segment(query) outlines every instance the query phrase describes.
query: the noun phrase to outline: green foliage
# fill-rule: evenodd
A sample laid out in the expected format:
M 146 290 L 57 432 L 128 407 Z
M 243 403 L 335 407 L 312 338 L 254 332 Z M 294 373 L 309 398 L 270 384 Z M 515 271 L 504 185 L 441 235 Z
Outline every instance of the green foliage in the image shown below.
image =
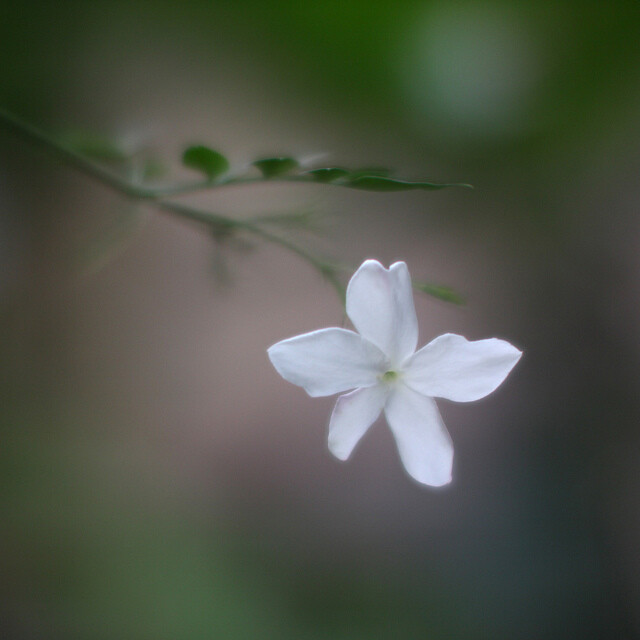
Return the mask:
M 202 172 L 212 181 L 229 170 L 229 162 L 222 154 L 204 145 L 195 145 L 187 148 L 184 152 L 182 158 L 184 165 L 188 167 Z
M 387 168 L 381 167 L 367 167 L 352 171 L 351 170 L 350 175 L 351 179 L 354 179 L 367 176 L 373 176 L 386 177 L 391 174 L 391 170 Z
M 386 168 L 374 167 L 352 170 L 341 167 L 323 167 L 302 171 L 298 160 L 289 156 L 260 158 L 252 162 L 252 166 L 256 167 L 262 174 L 261 178 L 266 180 L 275 179 L 316 182 L 370 191 L 387 192 L 414 190 L 437 190 L 449 187 L 463 187 L 472 188 L 471 185 L 459 183 L 439 183 L 423 181 L 412 181 L 389 177 L 390 170 Z M 183 158 L 184 164 L 205 173 L 212 182 L 230 167 L 226 158 L 216 151 L 201 145 L 189 147 L 184 153 Z M 251 181 L 254 179 L 244 176 L 230 178 L 218 184 L 231 184 Z M 180 187 L 173 193 L 190 191 L 187 185 L 185 189 Z
M 323 183 L 330 183 L 342 178 L 349 176 L 349 171 L 336 167 L 332 167 L 328 168 L 320 168 L 311 170 L 305 173 L 311 176 L 315 181 Z
M 323 183 L 331 183 L 363 190 L 385 192 L 416 190 L 437 190 L 452 186 L 471 188 L 471 185 L 459 183 L 436 183 L 421 181 L 415 182 L 388 177 L 390 170 L 382 168 L 374 168 L 352 171 L 340 167 L 316 168 L 302 175 L 310 175 L 315 181 Z
M 388 169 L 370 168 L 353 171 L 336 167 L 320 168 L 301 173 L 298 161 L 290 157 L 273 157 L 257 160 L 252 164 L 262 172 L 262 177 L 234 176 L 219 180 L 215 179 L 229 170 L 229 162 L 220 153 L 202 145 L 188 146 L 183 155 L 184 164 L 205 174 L 209 181 L 155 187 L 132 179 L 133 162 L 143 160 L 142 171 L 133 173 L 139 177 L 154 173 L 154 158 L 141 159 L 136 152 L 126 154 L 107 140 L 97 136 L 77 136 L 64 143 L 0 108 L 0 125 L 29 141 L 47 149 L 55 156 L 134 202 L 152 202 L 157 210 L 204 226 L 219 245 L 242 233 L 279 246 L 296 255 L 313 267 L 333 286 L 340 297 L 344 300 L 344 286 L 339 275 L 342 268 L 312 253 L 304 246 L 282 235 L 280 231 L 294 228 L 312 230 L 311 217 L 307 212 L 279 213 L 251 218 L 240 219 L 223 215 L 177 202 L 170 197 L 206 189 L 220 188 L 226 185 L 244 185 L 277 178 L 287 181 L 312 183 L 317 182 L 374 191 L 396 191 L 416 189 L 439 189 L 450 186 L 466 186 L 470 185 L 406 181 L 388 177 Z M 137 225 L 131 224 L 134 216 L 125 216 L 123 224 L 116 226 L 112 233 L 107 233 L 90 254 L 98 257 L 110 255 Z M 463 299 L 447 287 L 416 283 L 415 288 L 447 302 L 461 303 Z M 108 160 L 123 161 L 128 172 L 126 177 L 93 161 L 89 156 L 102 158 L 104 163 Z
M 414 281 L 413 284 L 414 289 L 446 302 L 461 305 L 465 303 L 464 299 L 461 295 L 451 288 L 447 286 L 424 283 Z
M 265 178 L 272 178 L 284 175 L 290 173 L 299 167 L 299 163 L 296 159 L 289 157 L 273 157 L 256 160 L 252 164 L 260 170 Z
M 374 175 L 361 175 L 349 181 L 346 185 L 353 188 L 371 191 L 388 192 L 412 190 L 438 190 L 443 188 L 455 186 L 471 188 L 471 185 L 459 183 L 445 183 L 415 182 Z

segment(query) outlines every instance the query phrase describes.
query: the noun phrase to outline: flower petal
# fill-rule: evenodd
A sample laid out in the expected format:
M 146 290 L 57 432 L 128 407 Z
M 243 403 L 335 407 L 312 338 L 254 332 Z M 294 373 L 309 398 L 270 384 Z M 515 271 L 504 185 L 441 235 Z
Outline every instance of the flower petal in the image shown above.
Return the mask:
M 410 277 L 406 264 L 402 262 L 394 263 L 388 271 L 376 260 L 368 260 L 363 263 L 350 280 L 346 295 L 346 309 L 349 317 L 358 331 L 363 337 L 377 345 L 390 359 L 393 366 L 397 366 L 415 351 L 418 335 L 418 329 Z
M 377 347 L 352 331 L 339 328 L 329 328 L 308 333 L 278 342 L 268 349 L 269 358 L 280 375 L 288 381 L 304 388 L 310 396 L 325 396 L 349 390 L 358 387 L 368 387 L 377 384 L 379 374 L 385 370 L 386 358 Z
M 443 423 L 434 400 L 418 393 L 400 382 L 393 390 L 386 404 L 385 413 L 388 423 L 395 438 L 401 459 L 408 473 L 420 483 L 435 486 L 441 486 L 450 482 L 453 456 L 453 445 L 447 429 Z
M 329 448 L 333 455 L 342 460 L 346 460 L 349 456 L 357 443 L 381 413 L 389 390 L 381 384 L 372 387 L 356 389 L 350 393 L 340 396 L 337 401 L 331 416 L 328 442 Z
M 506 341 L 494 338 L 476 341 L 469 341 L 462 336 L 451 334 L 444 334 L 431 342 L 414 354 L 406 364 L 404 380 L 408 386 L 425 395 L 433 397 L 440 397 L 459 402 L 473 401 L 484 397 L 496 389 L 504 380 L 521 356 L 521 351 Z

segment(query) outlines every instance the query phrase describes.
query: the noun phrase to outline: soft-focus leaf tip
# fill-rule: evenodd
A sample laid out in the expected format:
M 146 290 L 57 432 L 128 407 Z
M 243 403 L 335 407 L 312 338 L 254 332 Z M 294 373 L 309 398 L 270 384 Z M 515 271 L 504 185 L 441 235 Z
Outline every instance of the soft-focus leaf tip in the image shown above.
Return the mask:
M 424 283 L 414 282 L 413 285 L 415 289 L 421 292 L 443 301 L 446 302 L 462 306 L 467 303 L 464 297 L 453 289 L 449 287 L 441 285 L 435 285 Z
M 211 180 L 225 173 L 229 170 L 229 162 L 222 154 L 204 145 L 191 145 L 183 153 L 182 160 L 184 165 L 188 167 L 202 172 Z
M 264 178 L 271 178 L 283 175 L 291 172 L 294 170 L 299 168 L 299 163 L 295 158 L 282 156 L 284 157 L 275 157 L 258 159 L 251 164 L 260 170 Z

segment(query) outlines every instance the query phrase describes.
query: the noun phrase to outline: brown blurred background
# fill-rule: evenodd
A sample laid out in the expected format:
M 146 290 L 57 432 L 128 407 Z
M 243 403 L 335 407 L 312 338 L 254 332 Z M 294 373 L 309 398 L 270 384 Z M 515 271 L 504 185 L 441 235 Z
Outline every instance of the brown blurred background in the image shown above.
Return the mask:
M 198 226 L 145 209 L 133 210 L 115 194 L 0 129 L 0 345 L 2 412 L 0 458 L 0 637 L 11 639 L 183 640 L 221 638 L 298 639 L 632 639 L 640 636 L 639 316 L 640 6 L 638 2 L 398 0 L 394 2 L 132 2 L 31 2 L 0 8 L 0 104 L 51 133 L 83 131 L 152 151 L 166 165 L 166 181 L 190 178 L 178 161 L 185 145 L 201 141 L 225 152 L 236 169 L 264 154 L 323 155 L 322 163 L 352 166 L 390 166 L 405 178 L 471 182 L 476 189 L 380 194 L 321 186 L 271 184 L 210 192 L 182 199 L 232 217 L 310 208 L 322 215 L 323 236 L 298 233 L 297 240 L 354 267 L 367 257 L 406 261 L 414 278 L 450 285 L 466 297 L 465 307 L 417 296 L 422 344 L 443 332 L 507 339 L 524 350 L 524 357 L 502 388 L 483 401 L 467 405 L 439 403 L 456 448 L 453 484 L 438 490 L 418 486 L 405 476 L 386 425 L 378 422 L 345 465 L 330 457 L 325 432 L 333 398 L 311 399 L 273 372 L 265 349 L 280 338 L 344 322 L 337 294 L 302 260 L 264 242 L 217 246 Z

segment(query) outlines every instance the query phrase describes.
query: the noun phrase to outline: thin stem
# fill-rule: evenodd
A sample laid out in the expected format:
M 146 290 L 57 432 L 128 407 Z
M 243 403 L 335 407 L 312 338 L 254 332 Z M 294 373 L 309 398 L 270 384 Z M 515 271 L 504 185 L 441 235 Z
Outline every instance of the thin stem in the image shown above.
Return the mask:
M 193 193 L 204 190 L 228 186 L 239 186 L 267 181 L 262 177 L 230 178 L 219 181 L 202 180 L 175 185 L 156 187 L 146 187 L 134 184 L 122 178 L 116 174 L 95 163 L 83 155 L 63 144 L 48 134 L 4 109 L 0 107 L 0 126 L 4 126 L 8 130 L 32 143 L 45 149 L 76 169 L 108 186 L 126 196 L 141 199 L 157 199 L 166 197 Z M 269 179 L 290 182 L 316 182 L 305 176 L 281 176 Z
M 133 184 L 90 160 L 74 150 L 62 144 L 54 138 L 4 109 L 0 108 L 0 125 L 31 143 L 43 148 L 74 168 L 129 198 L 140 200 L 153 200 L 152 204 L 158 209 L 223 230 L 241 229 L 288 250 L 302 258 L 327 278 L 341 296 L 344 296 L 344 289 L 331 265 L 291 241 L 261 228 L 258 221 L 239 220 L 162 199 L 169 196 L 193 193 L 200 190 L 220 187 L 264 182 L 264 178 L 231 178 L 218 182 L 202 181 L 167 187 L 149 188 Z M 284 176 L 277 179 L 290 182 L 313 182 L 305 176 Z
M 258 222 L 253 220 L 238 220 L 170 201 L 154 201 L 154 206 L 161 210 L 224 230 L 238 229 L 243 230 L 272 243 L 278 245 L 299 256 L 317 270 L 322 276 L 326 278 L 338 293 L 342 300 L 344 300 L 345 289 L 337 275 L 335 267 L 330 263 L 309 252 L 302 247 L 289 240 L 262 228 Z
M 134 185 L 106 169 L 89 160 L 84 156 L 60 143 L 52 137 L 19 118 L 0 108 L 0 124 L 13 133 L 18 135 L 30 142 L 45 149 L 55 155 L 61 160 L 87 175 L 97 180 L 128 197 L 141 198 L 147 197 L 145 190 Z
M 169 197 L 194 193 L 205 190 L 217 189 L 224 187 L 242 186 L 259 183 L 264 184 L 270 182 L 297 182 L 318 184 L 317 181 L 305 176 L 280 176 L 267 179 L 261 176 L 254 176 L 252 177 L 230 177 L 226 179 L 214 181 L 201 181 L 166 186 L 145 188 L 146 197 L 155 198 Z
M 321 275 L 327 279 L 337 292 L 343 302 L 345 297 L 345 289 L 337 275 L 335 270 L 331 264 L 311 254 L 302 248 L 286 239 L 267 231 L 252 223 L 250 223 L 243 228 L 273 243 L 281 246 L 298 255 L 318 270 Z
M 61 159 L 87 175 L 102 182 L 125 196 L 140 199 L 157 199 L 195 193 L 200 191 L 268 182 L 281 182 L 311 184 L 350 188 L 361 188 L 356 185 L 356 181 L 343 181 L 319 182 L 309 173 L 274 176 L 267 179 L 263 176 L 229 177 L 218 180 L 199 180 L 179 184 L 154 187 L 138 185 L 126 180 L 101 166 L 37 128 L 0 107 L 0 125 L 20 136 L 46 149 Z M 456 183 L 443 183 L 439 184 L 406 182 L 398 180 L 391 180 L 396 184 L 404 184 L 405 188 L 417 188 L 470 187 L 471 185 Z
M 220 231 L 244 230 L 267 241 L 278 245 L 302 258 L 330 282 L 344 302 L 345 290 L 338 276 L 338 272 L 353 269 L 325 261 L 291 241 L 263 228 L 260 219 L 238 220 L 163 199 L 168 197 L 194 193 L 198 191 L 230 186 L 236 186 L 277 181 L 320 184 L 310 174 L 277 176 L 269 179 L 262 177 L 231 177 L 217 181 L 205 180 L 161 187 L 147 187 L 136 184 L 106 169 L 27 122 L 0 107 L 0 125 L 31 143 L 43 148 L 64 162 L 122 195 L 133 200 L 150 201 L 157 209 L 205 224 Z M 445 300 L 460 303 L 459 296 L 447 288 L 426 284 L 414 283 L 415 288 Z M 333 186 L 350 186 L 345 183 L 333 182 Z M 273 221 L 265 219 L 265 223 Z

